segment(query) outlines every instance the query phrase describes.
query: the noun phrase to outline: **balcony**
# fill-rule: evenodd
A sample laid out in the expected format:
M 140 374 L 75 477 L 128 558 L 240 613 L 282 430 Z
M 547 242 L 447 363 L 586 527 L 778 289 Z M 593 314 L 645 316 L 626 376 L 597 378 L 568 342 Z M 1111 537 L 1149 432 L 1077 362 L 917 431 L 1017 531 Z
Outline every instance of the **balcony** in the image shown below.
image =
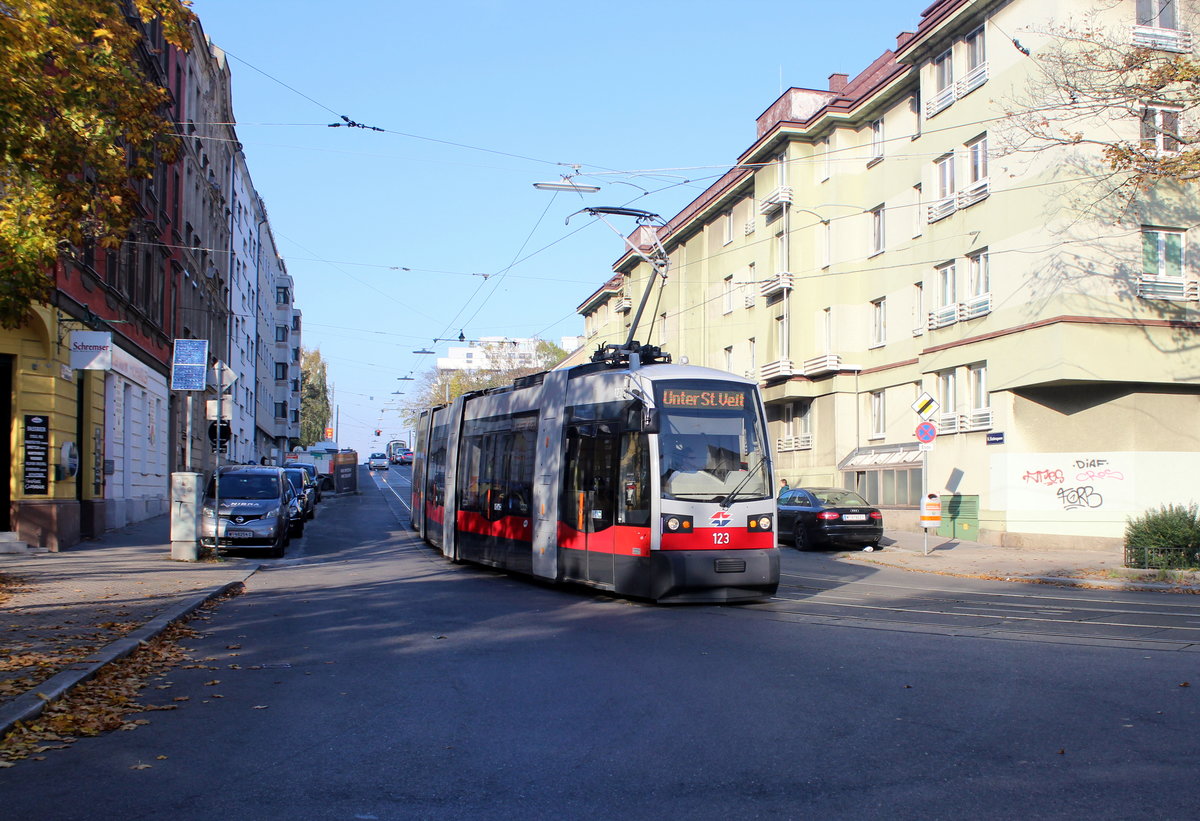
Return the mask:
M 1133 26 L 1131 36 L 1131 41 L 1133 46 L 1177 53 L 1189 53 L 1192 49 L 1192 33 L 1188 31 L 1160 28 L 1148 26 Z
M 763 215 L 768 215 L 773 213 L 792 203 L 793 199 L 793 189 L 788 186 L 780 186 L 773 191 L 762 200 L 759 207 L 759 213 Z
M 932 223 L 936 222 L 954 213 L 957 209 L 957 199 L 953 194 L 947 197 L 931 202 L 928 207 L 927 216 L 927 222 Z
M 1159 276 L 1143 274 L 1138 277 L 1137 284 L 1137 296 L 1144 299 L 1168 300 L 1173 301 L 1195 301 L 1200 300 L 1200 282 L 1179 277 Z
M 811 450 L 813 445 L 813 437 L 811 433 L 806 433 L 796 436 L 787 436 L 778 438 L 776 442 L 776 453 L 799 451 L 804 450 Z
M 984 316 L 990 313 L 992 309 L 992 294 L 988 292 L 973 297 L 961 303 L 960 315 L 962 320 L 968 320 Z
M 951 412 L 941 414 L 935 417 L 935 421 L 939 435 L 959 433 L 962 429 L 961 423 L 962 419 L 958 413 Z
M 928 330 L 934 330 L 948 326 L 958 322 L 960 318 L 960 304 L 956 302 L 941 307 L 929 313 L 928 324 Z
M 614 311 L 622 313 L 627 313 L 631 311 L 632 305 L 631 299 L 626 296 L 621 296 L 614 301 L 613 306 Z
M 958 193 L 958 198 L 957 207 L 961 209 L 970 206 L 987 198 L 990 192 L 989 187 L 989 178 L 984 178 L 973 183 L 969 186 Z
M 956 91 L 954 85 L 950 85 L 938 92 L 927 101 L 926 106 L 926 118 L 931 117 L 950 106 L 956 100 Z
M 988 64 L 984 62 L 967 73 L 956 85 L 956 89 L 957 97 L 963 97 L 984 84 L 988 78 Z
M 773 379 L 792 376 L 794 372 L 793 363 L 789 360 L 784 359 L 766 363 L 761 367 L 761 377 L 763 381 L 768 381 Z
M 962 430 L 967 431 L 981 431 L 993 429 L 993 412 L 991 408 L 980 408 L 963 415 L 961 422 Z
M 839 355 L 827 354 L 822 356 L 812 358 L 803 362 L 803 375 L 810 377 L 838 373 L 844 370 L 858 370 L 857 366 L 846 366 Z
M 754 233 L 755 229 L 755 220 L 752 218 L 747 220 L 744 226 L 744 235 L 749 235 Z
M 760 283 L 760 294 L 764 297 L 769 297 L 792 290 L 794 283 L 794 279 L 793 274 L 786 272 L 780 272 Z

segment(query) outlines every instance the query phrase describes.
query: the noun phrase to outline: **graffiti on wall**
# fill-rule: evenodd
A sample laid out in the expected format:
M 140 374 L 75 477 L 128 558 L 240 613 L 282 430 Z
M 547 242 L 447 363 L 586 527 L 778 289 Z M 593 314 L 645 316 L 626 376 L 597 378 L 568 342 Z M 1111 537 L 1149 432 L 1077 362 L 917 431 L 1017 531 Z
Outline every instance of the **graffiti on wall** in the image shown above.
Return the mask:
M 1036 458 L 1041 461 L 1018 470 L 1018 486 L 1023 489 L 1017 496 L 1036 503 L 1028 506 L 1038 509 L 1049 507 L 1066 511 L 1099 509 L 1105 506 L 1107 497 L 1122 498 L 1128 494 L 1121 493 L 1128 470 L 1120 462 L 1120 456 L 1115 454 L 1044 454 Z

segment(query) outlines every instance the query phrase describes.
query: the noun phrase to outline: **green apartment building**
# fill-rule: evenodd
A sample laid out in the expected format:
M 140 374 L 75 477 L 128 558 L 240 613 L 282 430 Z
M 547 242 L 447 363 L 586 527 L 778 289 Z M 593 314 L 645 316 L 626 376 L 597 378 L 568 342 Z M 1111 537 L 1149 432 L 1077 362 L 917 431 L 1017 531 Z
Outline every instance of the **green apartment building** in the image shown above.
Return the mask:
M 1118 543 L 1129 516 L 1162 504 L 1200 502 L 1200 365 L 1196 236 L 1200 210 L 1192 186 L 1163 183 L 1132 198 L 1117 193 L 1100 147 L 1087 139 L 1149 141 L 1163 154 L 1181 149 L 1170 137 L 1187 113 L 1146 107 L 1094 109 L 1061 128 L 1084 138 L 1073 145 L 1031 141 L 1025 113 L 1055 98 L 1038 59 L 1050 49 L 1071 48 L 1066 30 L 1163 55 L 1192 52 L 1192 25 L 1161 0 L 941 0 L 922 12 L 919 25 L 858 75 L 832 74 L 825 89 L 791 88 L 757 120 L 757 138 L 732 169 L 657 232 L 671 259 L 670 277 L 640 323 L 637 337 L 688 361 L 749 376 L 760 382 L 767 406 L 777 474 L 794 484 L 854 486 L 884 508 L 889 527 L 917 530 L 917 504 L 925 489 L 943 497 L 943 534 L 1008 546 Z M 614 263 L 614 276 L 582 305 L 588 349 L 624 339 L 651 267 L 631 251 Z M 913 432 L 925 417 L 938 427 L 931 449 L 922 450 Z M 634 233 L 631 242 L 650 248 L 649 237 Z

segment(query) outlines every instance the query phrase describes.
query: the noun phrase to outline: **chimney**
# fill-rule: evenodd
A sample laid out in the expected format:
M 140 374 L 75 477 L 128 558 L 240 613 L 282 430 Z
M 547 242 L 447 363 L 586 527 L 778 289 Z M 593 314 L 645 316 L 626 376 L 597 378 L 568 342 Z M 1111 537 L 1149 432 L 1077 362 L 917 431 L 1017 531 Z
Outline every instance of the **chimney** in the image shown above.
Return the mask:
M 829 76 L 829 91 L 836 93 L 843 91 L 847 84 L 848 80 L 848 75 L 843 73 L 834 73 Z
M 896 50 L 898 51 L 902 50 L 909 41 L 916 36 L 914 32 L 902 32 L 898 34 L 896 39 L 897 43 Z

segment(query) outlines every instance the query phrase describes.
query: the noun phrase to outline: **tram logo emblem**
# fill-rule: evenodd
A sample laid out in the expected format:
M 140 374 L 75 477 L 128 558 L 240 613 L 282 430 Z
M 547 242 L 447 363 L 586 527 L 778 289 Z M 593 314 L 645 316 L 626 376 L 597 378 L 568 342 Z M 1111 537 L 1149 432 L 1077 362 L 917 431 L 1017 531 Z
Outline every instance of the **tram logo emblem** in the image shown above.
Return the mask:
M 712 526 L 719 527 L 725 526 L 729 524 L 732 518 L 728 512 L 724 511 L 718 511 L 711 516 L 710 523 Z

